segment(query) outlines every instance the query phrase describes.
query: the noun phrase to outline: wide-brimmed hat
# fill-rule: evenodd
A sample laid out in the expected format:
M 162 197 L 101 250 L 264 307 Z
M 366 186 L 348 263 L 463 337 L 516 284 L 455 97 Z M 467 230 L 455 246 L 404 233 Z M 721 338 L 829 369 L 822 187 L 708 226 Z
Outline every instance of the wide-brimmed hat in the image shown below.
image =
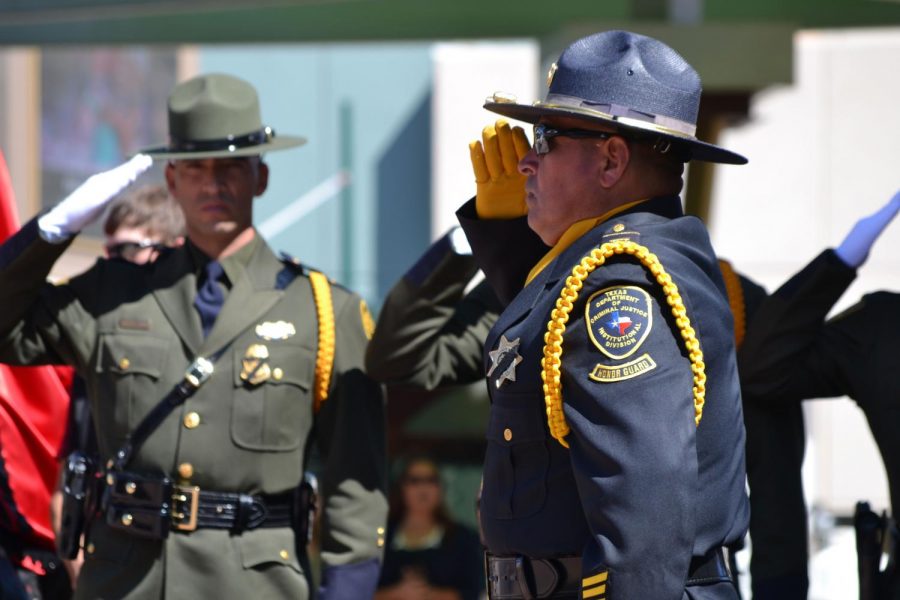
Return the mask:
M 305 138 L 293 136 L 277 136 L 272 128 L 263 125 L 261 117 L 257 92 L 249 83 L 233 76 L 222 74 L 206 74 L 180 83 L 173 89 L 168 101 L 169 144 L 140 151 L 158 159 L 194 159 L 250 156 L 289 148 L 305 144 Z
M 493 112 L 518 120 L 534 123 L 547 116 L 562 116 L 614 125 L 625 135 L 650 136 L 660 140 L 662 149 L 673 149 L 681 159 L 745 165 L 747 159 L 741 155 L 697 139 L 695 133 L 702 88 L 698 74 L 676 51 L 658 40 L 626 31 L 607 31 L 582 38 L 569 46 L 552 66 L 548 75 L 548 91 L 545 99 L 529 105 L 516 103 L 515 97 L 499 93 L 487 100 L 484 107 Z

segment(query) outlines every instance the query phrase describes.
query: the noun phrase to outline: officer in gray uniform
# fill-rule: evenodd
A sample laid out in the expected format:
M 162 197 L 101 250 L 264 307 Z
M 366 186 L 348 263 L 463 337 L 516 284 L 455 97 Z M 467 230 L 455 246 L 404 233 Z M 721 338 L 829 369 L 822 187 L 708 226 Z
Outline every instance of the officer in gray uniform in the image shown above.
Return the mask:
M 83 227 L 100 216 L 107 202 L 152 162 L 146 154 L 90 180 L 55 208 L 30 222 L 0 248 L 0 359 L 11 364 L 64 363 L 74 365 L 87 384 L 101 460 L 85 541 L 86 560 L 76 588 L 80 598 L 309 598 L 310 591 L 298 529 L 310 507 L 298 490 L 310 445 L 315 443 L 322 456 L 322 598 L 364 598 L 373 595 L 378 576 L 386 517 L 384 407 L 382 389 L 363 373 L 363 356 L 370 330 L 368 312 L 361 298 L 290 260 L 278 259 L 252 225 L 253 200 L 267 189 L 268 168 L 259 155 L 301 144 L 303 139 L 279 135 L 262 124 L 256 92 L 247 82 L 225 75 L 204 75 L 179 84 L 168 98 L 170 144 L 146 153 L 168 161 L 165 172 L 168 188 L 184 210 L 188 241 L 145 266 L 105 259 L 64 285 L 53 286 L 44 281 L 53 265 Z

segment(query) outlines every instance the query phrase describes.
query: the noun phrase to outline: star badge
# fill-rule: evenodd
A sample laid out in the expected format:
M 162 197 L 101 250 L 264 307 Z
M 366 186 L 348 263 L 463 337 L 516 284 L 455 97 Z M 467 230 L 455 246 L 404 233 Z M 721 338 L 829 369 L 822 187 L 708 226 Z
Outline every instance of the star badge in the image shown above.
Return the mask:
M 487 373 L 487 377 L 491 377 L 507 356 L 512 355 L 512 359 L 496 379 L 495 384 L 498 389 L 507 381 L 516 381 L 516 376 L 515 372 L 516 366 L 524 359 L 516 352 L 520 342 L 520 338 L 516 338 L 510 342 L 503 334 L 501 336 L 497 349 L 493 350 L 488 353 L 492 363 L 490 368 Z

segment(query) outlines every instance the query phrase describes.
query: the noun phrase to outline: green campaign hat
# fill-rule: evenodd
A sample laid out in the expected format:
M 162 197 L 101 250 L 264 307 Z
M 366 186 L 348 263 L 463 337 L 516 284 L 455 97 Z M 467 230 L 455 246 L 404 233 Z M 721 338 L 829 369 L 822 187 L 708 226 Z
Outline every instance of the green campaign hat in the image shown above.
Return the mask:
M 257 92 L 251 84 L 238 78 L 224 74 L 209 74 L 196 77 L 178 84 L 168 97 L 169 144 L 140 151 L 156 159 L 191 159 L 251 156 L 298 146 L 306 142 L 305 138 L 294 136 L 276 136 L 274 130 L 262 123 Z

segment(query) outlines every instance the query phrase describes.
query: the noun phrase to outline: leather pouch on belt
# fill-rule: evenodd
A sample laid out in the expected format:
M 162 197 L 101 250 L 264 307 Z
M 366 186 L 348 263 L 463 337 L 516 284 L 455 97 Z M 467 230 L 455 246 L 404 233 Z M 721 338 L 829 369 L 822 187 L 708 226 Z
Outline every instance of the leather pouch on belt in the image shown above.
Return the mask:
M 136 536 L 153 539 L 163 539 L 167 537 L 172 524 L 172 502 L 174 488 L 171 480 L 164 477 L 150 477 L 128 472 L 119 472 L 108 474 L 105 501 L 106 522 L 112 528 Z

